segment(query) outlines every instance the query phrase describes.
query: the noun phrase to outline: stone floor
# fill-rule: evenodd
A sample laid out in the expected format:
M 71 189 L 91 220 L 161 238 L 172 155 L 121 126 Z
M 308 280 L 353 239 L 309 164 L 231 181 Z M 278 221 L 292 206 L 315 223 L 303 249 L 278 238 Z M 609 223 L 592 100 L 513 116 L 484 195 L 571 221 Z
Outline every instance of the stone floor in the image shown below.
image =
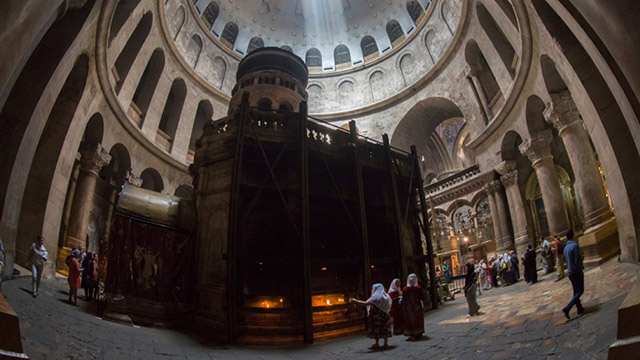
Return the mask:
M 391 349 L 384 351 L 369 351 L 370 340 L 361 335 L 284 349 L 225 346 L 199 341 L 187 334 L 171 330 L 130 326 L 105 321 L 95 316 L 95 304 L 82 301 L 80 308 L 66 304 L 67 288 L 65 279 L 57 278 L 42 285 L 40 297 L 32 298 L 30 291 L 30 279 L 25 277 L 2 283 L 2 288 L 10 303 L 19 315 L 24 349 L 32 359 L 227 359 L 349 359 L 353 358 L 370 359 L 400 358 L 417 359 L 606 359 L 608 346 L 614 341 L 617 321 L 617 310 L 633 282 L 638 281 L 640 267 L 629 264 L 619 264 L 614 260 L 586 272 L 583 302 L 587 312 L 578 318 L 573 310 L 570 322 L 565 319 L 559 309 L 567 303 L 571 293 L 569 280 L 554 283 L 555 275 L 544 275 L 541 282 L 531 286 L 521 282 L 509 287 L 490 290 L 478 297 L 482 315 L 467 319 L 465 298 L 461 295 L 425 315 L 426 338 L 415 342 L 406 342 L 403 336 L 390 338 Z

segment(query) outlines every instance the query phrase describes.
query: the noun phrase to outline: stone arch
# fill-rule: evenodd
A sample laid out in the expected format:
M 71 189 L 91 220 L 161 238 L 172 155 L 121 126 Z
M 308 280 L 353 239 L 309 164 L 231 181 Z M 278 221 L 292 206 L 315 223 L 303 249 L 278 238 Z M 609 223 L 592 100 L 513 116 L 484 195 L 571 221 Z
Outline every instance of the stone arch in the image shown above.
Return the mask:
M 213 70 L 209 79 L 212 85 L 219 89 L 222 89 L 227 69 L 227 65 L 223 58 L 218 56 L 213 59 Z
M 416 81 L 419 77 L 419 73 L 413 54 L 407 53 L 400 58 L 399 65 L 403 78 L 405 86 L 408 86 Z
M 185 10 L 183 6 L 179 6 L 175 13 L 174 17 L 172 17 L 169 26 L 169 31 L 174 41 L 176 40 L 180 32 L 184 25 L 186 18 Z
M 207 6 L 203 12 L 203 13 L 201 17 L 209 26 L 210 30 L 213 26 L 219 14 L 219 7 L 217 3 L 213 1 L 211 1 Z
M 476 13 L 481 26 L 493 45 L 508 72 L 513 80 L 515 76 L 516 64 L 516 59 L 517 59 L 515 50 L 498 25 L 493 17 L 486 8 L 482 2 L 478 2 L 476 5 Z
M 305 62 L 308 68 L 315 68 L 321 70 L 322 68 L 322 55 L 320 51 L 316 48 L 312 48 L 307 51 L 307 52 L 305 56 Z
M 501 9 L 505 14 L 515 28 L 518 28 L 517 21 L 517 17 L 514 10 L 513 6 L 510 2 L 509 0 L 496 0 L 496 2 Z
M 543 54 L 540 58 L 540 63 L 542 74 L 543 79 L 547 90 L 550 95 L 556 94 L 560 93 L 564 91 L 568 91 L 568 88 L 565 82 L 562 78 L 557 69 L 554 61 L 547 55 Z
M 456 210 L 465 206 L 466 206 L 473 209 L 474 207 L 472 203 L 468 200 L 463 198 L 459 198 L 451 202 L 446 211 L 449 216 L 453 216 Z M 453 218 L 449 219 L 453 221 Z
M 188 185 L 185 184 L 178 186 L 174 192 L 174 195 L 185 199 L 193 199 L 194 193 L 194 189 L 192 185 Z
M 130 174 L 131 168 L 131 160 L 129 152 L 125 145 L 118 143 L 111 147 L 109 153 L 111 157 L 110 163 L 102 169 L 99 175 L 107 183 L 117 189 L 121 188 Z
M 424 17 L 424 11 L 421 4 L 416 0 L 407 0 L 406 3 L 406 9 L 413 22 L 417 25 Z
M 372 101 L 377 101 L 382 100 L 385 96 L 385 87 L 387 86 L 384 82 L 384 73 L 380 70 L 375 70 L 369 77 L 369 83 L 372 95 Z
M 258 100 L 257 105 L 258 109 L 264 111 L 269 111 L 273 110 L 273 103 L 271 99 L 265 97 Z
M 454 1 L 441 1 L 440 13 L 441 17 L 447 28 L 450 34 L 453 35 L 457 26 L 456 20 L 454 19 L 455 7 Z
M 319 84 L 310 84 L 307 88 L 308 99 L 310 112 L 316 112 L 321 109 L 324 104 L 323 98 L 324 94 L 324 90 L 322 88 Z
M 291 104 L 287 101 L 283 100 L 279 102 L 278 108 L 278 112 L 285 113 L 293 112 L 294 109 L 292 104 Z
M 141 129 L 160 78 L 164 70 L 165 58 L 163 50 L 157 47 L 152 54 L 142 74 L 132 99 L 131 106 L 138 117 L 136 122 Z
M 147 168 L 141 173 L 140 177 L 142 180 L 142 188 L 160 193 L 164 190 L 164 182 L 161 175 L 156 169 L 152 168 Z
M 112 40 L 116 37 L 120 30 L 129 18 L 141 0 L 122 0 L 118 2 L 112 18 L 109 33 L 109 45 L 111 45 Z
M 340 108 L 340 110 L 345 110 L 354 107 L 353 96 L 355 92 L 355 83 L 350 80 L 343 80 L 338 86 L 338 93 Z
M 87 123 L 83 137 L 83 142 L 87 143 L 94 144 L 102 143 L 104 130 L 104 121 L 102 115 L 98 112 L 93 114 Z
M 37 236 L 43 234 L 45 223 L 45 216 L 47 212 L 50 193 L 53 188 L 52 183 L 60 155 L 79 104 L 81 100 L 88 79 L 90 59 L 88 55 L 82 54 L 76 60 L 50 112 L 44 129 L 37 146 L 24 190 L 18 225 L 16 253 L 18 262 L 24 262 L 28 253 L 29 246 Z M 45 239 L 45 247 L 47 243 L 56 244 L 52 239 Z
M 187 89 L 184 80 L 178 78 L 174 80 L 167 98 L 164 109 L 159 122 L 158 129 L 165 143 L 163 144 L 166 151 L 170 153 L 182 112 L 187 93 Z
M 352 66 L 350 53 L 348 47 L 342 44 L 337 46 L 334 50 L 334 58 L 335 70 L 341 70 L 349 68 Z
M 496 79 L 484 56 L 475 40 L 472 39 L 467 42 L 465 49 L 465 59 L 471 70 L 477 78 L 480 88 L 476 88 L 482 99 L 483 95 L 487 102 L 487 106 L 491 113 L 486 116 L 490 120 L 496 112 L 496 107 L 503 95 Z
M 535 95 L 531 95 L 527 100 L 526 107 L 526 113 L 525 113 L 527 128 L 530 134 L 536 133 L 544 130 L 549 128 L 549 124 L 545 120 L 543 113 L 546 107 L 543 101 L 539 97 Z
M 194 151 L 196 150 L 196 143 L 198 139 L 202 136 L 203 131 L 203 127 L 208 123 L 212 121 L 213 113 L 214 115 L 213 107 L 209 100 L 203 100 L 199 102 L 196 112 L 196 114 L 191 133 L 189 145 L 189 150 Z
M 365 63 L 379 57 L 379 50 L 377 44 L 375 40 L 372 36 L 368 35 L 363 37 L 360 44 L 364 61 Z
M 386 32 L 391 44 L 393 49 L 402 42 L 404 41 L 405 37 L 404 32 L 400 24 L 395 20 L 390 20 L 386 25 Z
M 138 54 L 149 34 L 153 23 L 153 15 L 149 10 L 141 19 L 114 63 L 113 72 L 116 77 L 116 84 L 115 88 L 116 94 L 118 94 Z
M 234 22 L 231 21 L 226 24 L 220 37 L 222 44 L 232 50 L 236 40 L 239 33 L 238 25 Z
M 258 37 L 253 37 L 250 41 L 248 46 L 247 49 L 247 53 L 248 55 L 251 51 L 264 47 L 264 42 L 262 38 Z
M 501 160 L 516 160 L 516 158 L 519 154 L 518 146 L 523 142 L 522 138 L 519 133 L 514 130 L 510 130 L 505 133 L 502 141 L 500 150 Z
M 195 69 L 197 65 L 203 49 L 203 43 L 202 38 L 197 34 L 193 34 L 191 40 L 187 48 L 186 55 L 189 59 L 188 60 L 190 66 Z
M 415 145 L 419 156 L 423 156 L 427 159 L 425 173 L 432 172 L 438 175 L 446 171 L 451 169 L 451 160 L 436 132 L 436 128 L 442 123 L 447 120 L 464 118 L 463 114 L 459 107 L 451 100 L 443 97 L 431 97 L 421 101 L 412 107 L 404 116 L 393 131 L 391 139 L 391 145 L 404 150 L 409 150 L 411 145 Z
M 440 54 L 436 57 L 435 40 L 436 42 L 436 34 L 435 30 L 431 29 L 427 31 L 425 38 L 425 45 L 430 59 L 433 64 L 435 64 Z

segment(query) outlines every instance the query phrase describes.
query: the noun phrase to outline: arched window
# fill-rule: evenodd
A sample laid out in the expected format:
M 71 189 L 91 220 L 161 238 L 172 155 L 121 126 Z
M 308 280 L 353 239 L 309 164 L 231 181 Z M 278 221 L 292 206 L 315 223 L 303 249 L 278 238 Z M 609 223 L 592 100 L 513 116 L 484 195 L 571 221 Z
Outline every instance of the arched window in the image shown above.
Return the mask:
M 180 6 L 176 12 L 175 16 L 171 18 L 168 25 L 170 33 L 174 41 L 176 40 L 185 22 L 185 12 L 184 7 Z
M 405 37 L 403 30 L 400 24 L 396 20 L 392 20 L 387 23 L 386 27 L 386 31 L 391 42 L 393 47 L 395 47 L 403 41 L 404 41 Z
M 131 107 L 138 116 L 139 118 L 137 122 L 140 128 L 142 127 L 145 116 L 149 108 L 154 93 L 159 80 L 164 68 L 165 60 L 163 51 L 158 47 L 153 53 L 144 70 L 132 99 Z
M 211 2 L 206 8 L 203 13 L 202 15 L 202 19 L 208 24 L 209 24 L 209 28 L 213 27 L 213 25 L 218 16 L 219 12 L 219 7 L 217 3 L 213 2 Z
M 126 22 L 141 0 L 124 0 L 118 2 L 112 19 L 111 26 L 109 34 L 109 45 L 119 32 L 122 27 Z
M 366 35 L 361 41 L 361 46 L 363 57 L 365 62 L 373 60 L 379 56 L 379 50 L 377 44 L 375 40 L 372 36 Z
M 476 8 L 479 21 L 482 27 L 498 53 L 502 61 L 512 78 L 515 76 L 515 70 L 517 59 L 515 51 L 513 47 L 497 24 L 495 20 L 482 3 L 477 3 Z
M 114 64 L 114 74 L 116 77 L 116 85 L 115 89 L 118 94 L 142 46 L 146 40 L 151 30 L 153 18 L 152 19 L 152 14 L 149 10 L 141 19 L 124 47 L 116 60 Z
M 473 74 L 471 83 L 477 94 L 488 121 L 492 119 L 497 109 L 501 104 L 502 93 L 495 77 L 485 58 L 477 44 L 474 40 L 469 40 L 465 49 L 465 58 Z
M 163 190 L 164 186 L 162 178 L 158 171 L 152 168 L 147 168 L 141 173 L 140 177 L 142 180 L 142 188 L 153 191 L 157 192 L 161 192 Z
M 159 145 L 166 149 L 167 152 L 170 152 L 179 122 L 186 96 L 186 86 L 184 80 L 180 79 L 175 79 L 166 101 L 165 106 L 160 121 L 158 129 L 158 135 L 155 140 L 160 143 Z
M 194 151 L 196 150 L 196 141 L 201 137 L 203 132 L 203 128 L 206 124 L 212 120 L 213 112 L 213 108 L 211 104 L 208 100 L 202 100 L 199 104 L 196 112 L 196 116 L 194 121 L 189 144 L 189 150 Z
M 248 54 L 254 50 L 264 47 L 264 41 L 259 37 L 253 37 L 250 41 L 247 50 L 247 54 Z
M 286 102 L 281 102 L 278 109 L 278 112 L 287 113 L 292 112 L 293 110 L 293 106 L 290 104 Z
M 422 7 L 418 1 L 414 0 L 408 0 L 406 3 L 406 7 L 409 14 L 415 24 L 418 24 L 424 17 L 424 11 Z
M 312 68 L 316 68 L 316 70 L 322 70 L 322 56 L 319 50 L 315 48 L 312 48 L 307 51 L 305 59 L 305 62 L 310 71 Z
M 229 22 L 225 27 L 220 38 L 220 39 L 223 44 L 224 45 L 230 49 L 233 49 L 239 30 L 237 25 L 233 22 Z
M 339 45 L 335 48 L 334 52 L 335 70 L 340 70 L 352 67 L 351 66 L 351 59 L 349 49 L 344 45 Z
M 187 56 L 189 60 L 190 65 L 195 69 L 201 54 L 203 46 L 202 40 L 200 36 L 196 34 L 194 34 L 187 50 Z

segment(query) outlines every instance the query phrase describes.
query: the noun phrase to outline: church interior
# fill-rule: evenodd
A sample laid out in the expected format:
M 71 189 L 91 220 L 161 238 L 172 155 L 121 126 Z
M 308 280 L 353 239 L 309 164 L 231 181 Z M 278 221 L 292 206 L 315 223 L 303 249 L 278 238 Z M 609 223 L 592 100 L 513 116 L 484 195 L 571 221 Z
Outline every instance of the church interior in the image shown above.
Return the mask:
M 640 318 L 640 186 L 640 75 L 634 70 L 640 57 L 639 3 L 630 0 L 329 0 L 7 0 L 0 3 L 0 225 L 0 292 L 30 273 L 33 245 L 41 235 L 48 255 L 41 272 L 44 284 L 70 277 L 69 257 L 76 249 L 97 255 L 99 295 L 96 306 L 100 318 L 121 324 L 166 329 L 194 328 L 209 341 L 237 346 L 283 346 L 330 343 L 364 334 L 368 309 L 351 306 L 351 299 L 368 299 L 372 285 L 415 274 L 424 292 L 425 318 L 449 311 L 438 289 L 445 266 L 451 278 L 465 282 L 465 264 L 485 261 L 512 250 L 517 258 L 531 248 L 541 256 L 543 241 L 575 235 L 586 271 L 601 271 L 593 279 L 615 276 L 626 281 L 607 319 L 611 339 L 594 358 L 623 359 L 640 350 L 640 333 L 633 323 Z M 26 309 L 16 293 L 0 301 L 0 358 L 28 358 L 31 349 L 18 343 Z M 524 358 L 545 358 L 532 351 Z

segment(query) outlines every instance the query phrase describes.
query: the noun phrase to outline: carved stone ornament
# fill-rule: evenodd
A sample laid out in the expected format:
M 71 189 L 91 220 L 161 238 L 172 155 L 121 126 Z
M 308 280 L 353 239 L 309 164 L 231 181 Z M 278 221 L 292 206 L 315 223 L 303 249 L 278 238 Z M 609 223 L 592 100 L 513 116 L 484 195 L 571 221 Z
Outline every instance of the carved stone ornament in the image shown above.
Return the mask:
M 581 120 L 579 112 L 569 93 L 567 92 L 560 93 L 551 95 L 552 101 L 546 104 L 546 108 L 543 112 L 544 119 L 551 124 L 562 133 L 565 128 L 575 123 L 579 123 Z
M 132 172 L 132 169 L 129 169 L 125 178 L 126 183 L 137 187 L 141 187 L 143 183 L 143 180 L 139 177 L 135 176 Z
M 513 185 L 517 185 L 518 181 L 518 173 L 517 169 L 507 173 L 500 178 L 502 183 L 505 187 L 509 187 Z
M 97 174 L 103 166 L 107 165 L 111 160 L 111 155 L 107 151 L 103 149 L 100 143 L 96 143 L 92 144 L 86 144 L 81 151 L 82 154 L 81 159 L 81 168 Z
M 552 158 L 550 145 L 552 140 L 552 133 L 550 128 L 549 129 L 532 134 L 530 138 L 520 144 L 519 149 L 522 154 L 528 157 L 534 166 L 541 161 L 548 158 Z

